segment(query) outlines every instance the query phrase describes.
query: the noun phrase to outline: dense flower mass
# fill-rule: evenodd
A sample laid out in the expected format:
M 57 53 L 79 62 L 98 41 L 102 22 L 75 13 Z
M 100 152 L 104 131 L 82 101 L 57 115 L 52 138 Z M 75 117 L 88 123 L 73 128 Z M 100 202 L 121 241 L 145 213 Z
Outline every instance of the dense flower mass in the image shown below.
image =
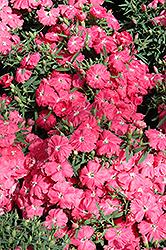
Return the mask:
M 157 82 L 165 88 L 165 75 L 150 73 L 147 65 L 137 58 L 132 36 L 126 31 L 120 31 L 120 25 L 113 13 L 102 6 L 104 0 L 80 0 L 62 1 L 40 0 L 3 0 L 0 4 L 0 52 L 3 58 L 2 63 L 6 62 L 7 68 L 12 68 L 13 72 L 6 72 L 0 78 L 0 84 L 6 93 L 0 97 L 0 216 L 17 208 L 22 217 L 27 220 L 39 216 L 44 220 L 43 226 L 47 227 L 49 234 L 53 228 L 57 229 L 54 238 L 57 243 L 60 238 L 66 237 L 70 242 L 64 249 L 95 250 L 97 246 L 102 249 L 126 250 L 151 249 L 164 249 L 165 243 L 159 242 L 166 239 L 166 169 L 165 104 L 159 105 L 159 125 L 155 128 L 149 128 L 144 119 L 146 116 L 138 111 L 144 97 L 154 89 Z M 28 16 L 34 17 L 33 25 L 37 27 L 35 32 L 31 32 L 21 33 Z M 165 11 L 160 16 L 151 21 L 154 25 L 159 24 L 165 26 Z M 149 7 L 156 7 L 158 2 L 164 6 L 165 0 L 150 2 Z M 142 10 L 146 12 L 146 6 L 142 6 Z

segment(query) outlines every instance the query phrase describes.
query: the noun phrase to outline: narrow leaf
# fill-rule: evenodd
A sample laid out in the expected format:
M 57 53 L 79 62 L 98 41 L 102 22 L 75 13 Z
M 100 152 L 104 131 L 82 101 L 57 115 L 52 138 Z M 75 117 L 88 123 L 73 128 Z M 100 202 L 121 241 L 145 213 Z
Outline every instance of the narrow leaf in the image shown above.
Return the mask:
M 137 165 L 138 165 L 144 161 L 149 153 L 151 153 L 149 151 L 145 151 L 139 160 Z
M 104 59 L 109 55 L 107 54 L 105 46 L 103 46 L 103 53 Z
M 166 114 L 162 119 L 157 126 L 157 128 L 161 126 L 166 120 Z

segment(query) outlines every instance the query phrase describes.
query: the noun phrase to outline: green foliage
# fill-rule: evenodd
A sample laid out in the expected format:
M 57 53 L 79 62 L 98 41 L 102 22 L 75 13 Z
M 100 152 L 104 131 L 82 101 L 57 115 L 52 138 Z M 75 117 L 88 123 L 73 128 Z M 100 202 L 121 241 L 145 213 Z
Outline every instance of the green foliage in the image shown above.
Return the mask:
M 31 246 L 34 250 L 44 250 L 48 249 L 49 250 L 54 249 L 63 250 L 65 247 L 69 242 L 70 241 L 67 235 L 66 234 L 63 238 L 59 237 L 54 237 L 54 235 L 57 230 L 58 229 L 53 227 L 51 231 L 46 228 L 47 227 L 42 226 L 42 222 L 36 217 L 33 218 L 33 220 L 28 220 L 22 219 L 21 221 L 15 209 L 15 212 L 6 213 L 0 216 L 0 248 L 1 250 L 6 249 L 14 249 L 18 246 L 20 246 L 22 250 L 27 250 L 27 248 Z
M 165 40 L 166 36 L 166 28 L 162 25 L 156 23 L 153 25 L 151 21 L 153 18 L 158 17 L 162 10 L 166 10 L 166 3 L 163 5 L 158 2 L 158 7 L 148 7 L 147 5 L 151 2 L 148 0 L 126 0 L 122 1 L 111 1 L 115 3 L 110 4 L 110 8 L 115 7 L 119 4 L 120 9 L 123 14 L 123 18 L 121 18 L 120 24 L 122 30 L 128 31 L 133 37 L 136 50 L 138 51 L 136 57 L 152 67 L 152 66 L 156 66 L 159 70 L 159 72 L 164 72 L 164 62 L 162 59 L 166 52 Z M 146 11 L 142 11 L 142 4 L 147 6 Z M 113 14 L 116 16 L 116 13 Z

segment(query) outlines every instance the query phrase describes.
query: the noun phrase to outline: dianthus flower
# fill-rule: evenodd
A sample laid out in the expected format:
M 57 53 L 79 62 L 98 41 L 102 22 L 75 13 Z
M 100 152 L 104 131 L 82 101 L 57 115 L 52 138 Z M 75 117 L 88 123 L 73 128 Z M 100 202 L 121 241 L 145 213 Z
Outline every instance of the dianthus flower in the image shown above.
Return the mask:
M 118 21 L 111 12 L 111 10 L 109 10 L 107 14 L 106 12 L 105 18 L 107 22 L 107 26 L 108 25 L 110 29 L 112 29 L 116 31 L 120 29 L 120 25 Z
M 131 58 L 129 54 L 129 52 L 126 48 L 125 50 L 118 52 L 115 53 L 109 56 L 109 65 L 111 66 L 109 66 L 111 70 L 115 70 L 115 72 L 120 72 L 125 70 L 126 68 L 125 62 L 126 64 Z
M 105 238 L 107 239 L 109 244 L 112 248 L 113 249 L 125 249 L 124 247 L 128 244 L 135 240 L 135 238 L 132 227 L 126 223 L 123 222 L 116 224 L 120 227 L 114 228 L 108 228 L 105 234 Z M 108 225 L 107 225 L 108 227 L 110 226 Z M 133 248 L 128 248 L 131 249 Z M 126 249 L 128 249 L 127 247 Z
M 165 0 L 153 0 L 152 2 L 148 4 L 148 7 L 157 7 L 158 3 L 161 3 L 163 6 L 165 2 Z
M 68 50 L 71 54 L 75 53 L 81 49 L 84 45 L 84 41 L 81 37 L 77 36 L 72 36 L 69 40 L 67 46 Z
M 106 9 L 101 6 L 97 5 L 99 6 L 92 6 L 89 11 L 92 15 L 98 18 L 105 18 L 106 13 Z
M 11 49 L 11 45 L 13 44 L 11 40 L 12 39 L 7 38 L 9 37 L 3 37 L 5 36 L 1 35 L 2 31 L 0 34 L 0 52 L 6 55 L 8 54 Z M 10 38 L 12 38 L 11 36 Z
M 29 0 L 11 0 L 11 3 L 14 3 L 13 8 L 16 9 L 20 9 L 18 10 L 23 9 L 29 9 Z
M 88 85 L 93 88 L 98 89 L 96 88 L 100 89 L 106 87 L 110 87 L 110 83 L 109 82 L 110 78 L 110 74 L 107 70 L 107 67 L 102 64 L 94 64 L 96 65 L 92 65 L 90 69 L 87 70 L 86 75 L 86 80 Z
M 39 114 L 39 116 L 37 120 L 36 121 L 37 126 L 39 126 L 41 128 L 46 129 L 44 130 L 48 131 L 55 126 L 57 122 L 55 117 L 53 113 L 49 114 L 49 110 L 42 110 Z
M 106 169 L 105 168 L 101 169 L 101 165 L 100 164 L 95 162 L 96 161 L 89 161 L 86 166 L 82 169 L 80 173 L 80 177 L 79 177 L 82 184 L 82 185 L 86 185 L 89 189 L 91 189 L 95 187 L 97 187 L 103 184 L 107 180 L 108 174 Z
M 37 90 L 36 91 L 36 101 L 39 107 L 40 106 L 45 107 L 51 103 L 53 103 L 53 105 L 55 105 L 57 100 L 58 100 L 58 95 L 57 95 L 52 87 L 50 87 L 48 82 L 47 79 L 43 78 Z
M 39 61 L 41 56 L 40 53 L 36 53 L 30 54 L 29 52 L 28 56 L 24 57 L 22 61 L 21 62 L 22 67 L 26 68 L 24 69 L 28 69 L 30 70 L 35 68 L 35 65 L 36 67 Z
M 41 167 L 43 168 L 46 175 L 51 177 L 52 180 L 56 182 L 56 181 L 63 182 L 65 181 L 65 177 L 72 177 L 73 173 L 73 171 L 71 165 L 66 161 L 64 161 L 64 162 L 60 164 L 61 163 L 51 162 L 47 162 Z
M 156 129 L 148 129 L 150 130 L 146 130 L 145 133 L 148 138 L 150 142 L 149 145 L 156 150 L 160 150 L 164 151 L 166 147 L 166 138 L 165 133 L 164 135 L 161 131 L 157 131 Z
M 121 143 L 121 139 L 119 138 L 115 135 L 109 131 L 108 130 L 104 130 L 102 136 L 101 134 L 100 139 L 96 144 L 96 148 L 97 154 L 102 155 L 106 154 L 104 153 L 109 153 L 114 154 L 114 153 L 119 151 L 119 144 Z
M 151 19 L 151 21 L 153 24 L 154 26 L 155 24 L 155 22 L 160 25 L 166 26 L 166 11 L 164 10 L 158 15 L 160 16 Z
M 144 237 L 145 235 L 150 243 L 153 237 L 153 241 L 159 241 L 166 238 L 166 215 L 164 214 L 159 217 L 153 222 L 147 221 L 144 220 L 140 222 L 138 226 L 140 234 L 141 233 Z
M 7 24 L 8 25 L 13 29 L 17 29 L 15 28 L 20 27 L 18 28 L 22 27 L 24 20 L 21 19 L 21 14 L 17 15 L 18 14 L 13 14 L 12 11 L 13 10 L 9 7 L 4 7 L 1 12 L 0 15 L 1 18 L 3 23 Z
M 130 204 L 131 211 L 134 215 L 137 222 L 141 222 L 143 220 L 144 216 L 149 220 L 153 222 L 157 220 L 162 214 L 162 210 L 159 207 L 156 201 L 156 200 L 155 196 L 149 193 L 143 193 L 141 197 L 136 198 L 131 201 L 131 206 Z
M 66 160 L 71 153 L 72 147 L 69 143 L 67 137 L 63 136 L 63 137 L 56 135 L 55 135 L 51 137 L 48 142 L 48 152 L 49 158 L 50 160 L 54 160 L 58 162 L 62 162 Z
M 70 142 L 74 150 L 82 152 L 91 152 L 95 147 L 96 139 L 97 141 L 96 137 L 93 132 L 91 134 L 91 132 L 88 128 L 80 129 L 79 128 L 75 130 L 70 139 Z
M 22 67 L 18 68 L 17 69 L 15 79 L 18 83 L 22 83 L 26 81 L 31 77 L 32 73 L 30 70 L 25 69 Z
M 1 0 L 0 5 L 0 9 L 5 6 L 8 6 L 8 0 Z
M 106 35 L 104 34 L 105 35 L 101 36 L 97 39 L 96 38 L 93 45 L 95 52 L 96 50 L 97 55 L 98 54 L 102 53 L 103 56 L 103 45 L 105 48 L 107 53 L 112 53 L 116 51 L 116 43 L 114 38 Z
M 59 8 L 51 8 L 51 10 L 49 11 L 45 11 L 44 8 L 41 8 L 41 9 L 37 11 L 38 19 L 39 17 L 39 22 L 43 24 L 44 25 L 49 25 L 47 26 L 55 25 L 57 23 L 59 14 Z
M 50 86 L 52 87 L 59 93 L 60 90 L 62 89 L 66 90 L 70 90 L 71 84 L 71 80 L 72 82 L 71 76 L 68 74 L 67 74 L 56 72 L 56 74 L 55 72 L 49 81 L 48 81 Z
M 75 239 L 73 238 L 71 242 L 73 245 L 77 246 L 77 249 L 80 250 L 95 250 L 96 248 L 95 244 L 91 241 L 89 239 L 94 233 L 94 229 L 89 226 L 82 226 L 81 229 L 80 228 L 77 236 L 77 239 Z
M 52 204 L 56 204 L 58 201 L 58 205 L 62 208 L 67 208 L 71 209 L 75 201 L 75 194 L 74 196 L 75 191 L 74 187 L 69 184 L 70 183 L 64 182 L 57 182 L 53 187 L 49 189 L 48 196 L 50 199 L 50 203 Z
M 52 228 L 51 224 L 55 225 L 53 226 L 63 227 L 65 226 L 68 220 L 67 215 L 62 211 L 63 210 L 59 208 L 57 209 L 51 209 L 46 217 L 46 220 L 42 225 L 46 227 L 47 225 L 48 227 L 46 228 L 50 229 Z
M 6 74 L 2 76 L 0 80 L 0 84 L 3 85 L 5 86 L 2 88 L 7 88 L 8 87 L 12 84 L 13 76 L 8 76 L 10 75 Z

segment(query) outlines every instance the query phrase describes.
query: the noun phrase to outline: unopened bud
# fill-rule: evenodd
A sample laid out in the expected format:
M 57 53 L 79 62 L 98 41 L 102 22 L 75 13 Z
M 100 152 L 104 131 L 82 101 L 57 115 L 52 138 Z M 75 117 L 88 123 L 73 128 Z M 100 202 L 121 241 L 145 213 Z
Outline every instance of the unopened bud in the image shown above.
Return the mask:
M 135 19 L 132 19 L 132 21 L 135 25 L 137 23 Z
M 142 6 L 142 10 L 145 11 L 146 11 L 146 5 L 143 4 Z
M 159 73 L 157 67 L 155 66 L 153 66 L 154 71 L 157 75 Z
M 18 96 L 14 96 L 14 99 L 19 103 L 21 103 L 21 101 L 19 97 Z
M 151 36 L 152 34 L 152 30 L 150 30 L 148 31 Z
M 45 60 L 44 59 L 42 63 L 45 68 L 46 66 L 47 65 Z

